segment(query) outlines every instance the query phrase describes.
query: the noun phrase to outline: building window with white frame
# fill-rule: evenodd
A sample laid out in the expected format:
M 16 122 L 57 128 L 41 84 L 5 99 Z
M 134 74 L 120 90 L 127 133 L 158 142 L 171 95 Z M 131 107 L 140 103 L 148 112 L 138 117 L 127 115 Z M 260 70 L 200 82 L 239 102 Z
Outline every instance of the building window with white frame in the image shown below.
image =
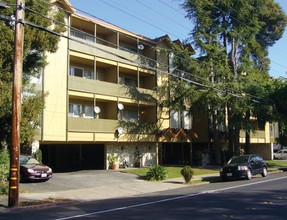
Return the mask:
M 78 67 L 71 66 L 70 69 L 70 75 L 73 76 L 89 79 L 93 79 L 94 78 L 94 74 L 92 70 L 88 69 L 86 69 Z
M 94 118 L 94 109 L 92 105 L 88 105 L 80 104 L 71 103 L 70 105 L 69 103 L 69 117 L 81 117 L 90 118 Z
M 172 128 L 176 128 L 191 129 L 192 127 L 192 116 L 189 112 L 189 111 L 171 110 L 170 111 L 170 127 Z
M 87 33 L 81 32 L 83 31 L 71 30 L 70 33 L 71 36 L 74 37 L 80 38 L 90 42 L 94 42 L 94 37 L 91 35 Z

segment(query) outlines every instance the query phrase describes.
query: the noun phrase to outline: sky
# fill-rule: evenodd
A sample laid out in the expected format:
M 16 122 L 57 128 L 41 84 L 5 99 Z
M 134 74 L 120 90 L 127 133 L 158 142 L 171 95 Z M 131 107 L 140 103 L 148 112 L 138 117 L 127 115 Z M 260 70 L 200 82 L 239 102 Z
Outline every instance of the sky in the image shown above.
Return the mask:
M 185 18 L 186 13 L 181 8 L 179 4 L 183 2 L 183 0 L 69 0 L 73 7 L 80 13 L 88 13 L 89 15 L 105 21 L 134 33 L 148 37 L 153 39 L 168 34 L 172 40 L 181 39 L 179 40 L 184 40 L 190 37 L 189 34 L 192 29 L 192 23 L 189 19 Z M 269 75 L 275 78 L 283 77 L 287 78 L 287 58 L 286 54 L 287 44 L 287 28 L 282 38 L 273 46 L 269 49 L 269 56 L 271 63 Z M 275 2 L 279 3 L 287 15 L 287 0 L 275 0 Z

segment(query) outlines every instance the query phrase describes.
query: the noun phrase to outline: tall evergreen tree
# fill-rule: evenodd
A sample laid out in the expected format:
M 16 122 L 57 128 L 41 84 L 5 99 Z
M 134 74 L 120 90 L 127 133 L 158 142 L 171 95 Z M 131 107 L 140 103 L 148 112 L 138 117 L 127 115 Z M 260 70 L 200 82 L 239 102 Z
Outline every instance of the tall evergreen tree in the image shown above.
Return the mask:
M 21 146 L 30 146 L 40 122 L 40 115 L 44 106 L 44 98 L 42 93 L 36 91 L 33 87 L 29 86 L 32 77 L 39 77 L 41 69 L 46 65 L 46 61 L 45 52 L 56 52 L 60 38 L 50 33 L 29 25 L 25 25 L 23 67 L 23 90 L 27 91 L 23 94 L 22 103 L 21 135 Z M 0 147 L 9 146 L 10 142 L 12 101 L 13 61 L 14 53 L 14 29 L 8 25 L 8 21 L 0 20 L 0 95 Z M 50 4 L 50 1 L 43 1 L 40 5 L 39 1 L 27 0 L 25 2 L 25 21 L 33 23 L 37 25 L 60 33 L 65 31 L 64 20 L 64 15 L 62 11 L 55 8 Z M 11 7 L 1 10 L 0 13 L 7 16 L 15 15 L 16 6 L 14 0 L 3 0 Z
M 216 163 L 221 162 L 219 137 L 220 125 L 224 125 L 224 117 L 222 117 L 222 112 L 227 109 L 228 124 L 226 130 L 228 134 L 229 148 L 237 155 L 240 149 L 239 140 L 239 132 L 244 123 L 244 116 L 249 115 L 251 111 L 255 112 L 262 107 L 253 101 L 264 96 L 259 92 L 263 92 L 258 87 L 258 79 L 261 79 L 260 84 L 268 79 L 268 71 L 269 67 L 268 48 L 281 38 L 287 23 L 287 17 L 279 5 L 272 0 L 185 0 L 181 7 L 187 11 L 187 17 L 194 22 L 194 27 L 190 34 L 190 39 L 200 53 L 204 58 L 200 63 L 201 71 L 198 71 L 201 77 L 208 77 L 215 88 L 220 88 L 220 93 L 218 90 L 206 91 L 205 104 L 206 102 L 210 110 L 213 127 L 214 144 L 216 151 Z M 247 79 L 252 82 L 246 83 Z M 245 120 L 245 126 L 248 119 Z M 257 115 L 259 120 L 260 115 Z

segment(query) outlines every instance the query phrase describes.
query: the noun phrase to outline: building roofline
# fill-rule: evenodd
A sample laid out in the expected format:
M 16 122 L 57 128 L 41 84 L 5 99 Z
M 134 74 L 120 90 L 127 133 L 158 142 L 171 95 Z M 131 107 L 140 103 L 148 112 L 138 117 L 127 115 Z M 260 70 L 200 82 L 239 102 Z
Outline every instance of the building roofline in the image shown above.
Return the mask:
M 184 49 L 188 49 L 191 54 L 195 54 L 195 50 L 193 48 L 191 44 L 186 44 L 182 43 L 179 39 L 172 41 L 168 35 L 166 35 L 168 34 L 164 35 L 160 37 L 154 39 L 154 41 L 158 42 L 162 42 L 167 41 L 169 43 L 173 43 L 179 46 Z
M 51 0 L 51 3 L 56 3 L 61 4 L 64 8 L 66 10 L 71 13 L 75 13 L 75 10 L 69 1 L 70 0 Z
M 96 24 L 102 25 L 102 26 L 118 32 L 134 37 L 138 38 L 144 41 L 148 41 L 150 43 L 156 43 L 150 38 L 146 37 L 142 35 L 137 34 L 115 25 L 101 19 L 88 16 L 82 14 L 77 12 L 73 13 L 73 15 L 79 18 L 85 19 L 92 22 Z

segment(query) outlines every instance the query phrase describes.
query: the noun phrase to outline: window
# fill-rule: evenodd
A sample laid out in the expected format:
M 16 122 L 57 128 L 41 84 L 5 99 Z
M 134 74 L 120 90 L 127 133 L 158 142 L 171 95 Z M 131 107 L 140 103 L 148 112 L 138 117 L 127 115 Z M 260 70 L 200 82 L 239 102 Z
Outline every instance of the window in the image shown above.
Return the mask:
M 76 104 L 69 104 L 69 117 L 81 117 L 90 118 L 94 118 L 94 109 L 92 105 Z
M 84 109 L 85 117 L 92 118 L 94 118 L 94 110 L 93 106 L 88 105 L 84 105 Z
M 93 79 L 94 77 L 93 71 L 91 70 L 85 70 L 85 78 L 88 79 Z
M 84 39 L 84 34 L 81 32 L 75 30 L 71 30 L 70 32 L 71 36 L 79 38 Z
M 191 114 L 187 111 L 183 111 L 182 118 L 182 127 L 185 129 L 191 129 L 192 127 L 192 118 Z
M 88 79 L 92 79 L 94 78 L 94 74 L 92 70 L 82 68 L 78 67 L 75 67 L 71 66 L 70 69 L 70 75 L 73 76 L 80 77 Z
M 187 111 L 171 110 L 170 113 L 170 127 L 173 128 L 178 128 L 191 129 L 192 127 L 192 115 Z
M 70 67 L 70 75 L 72 76 L 83 77 L 84 75 L 84 69 L 82 68 L 74 67 Z
M 174 53 L 170 52 L 169 55 L 169 62 L 168 60 L 169 64 L 168 62 L 169 68 L 169 73 L 172 73 L 174 69 Z
M 135 79 L 128 78 L 120 77 L 119 82 L 121 84 L 129 86 L 137 87 L 137 80 Z
M 179 111 L 173 110 L 171 110 L 170 113 L 170 127 L 173 128 L 178 128 L 180 127 L 179 122 Z
M 69 104 L 69 116 L 72 117 L 80 117 L 81 115 L 81 111 L 82 113 L 81 109 L 81 105 L 79 104 Z
M 88 34 L 85 34 L 84 32 L 73 30 L 70 31 L 71 36 L 83 39 L 90 42 L 94 42 L 94 37 Z
M 138 121 L 138 112 L 136 111 L 128 110 L 124 110 L 124 120 L 133 122 Z

